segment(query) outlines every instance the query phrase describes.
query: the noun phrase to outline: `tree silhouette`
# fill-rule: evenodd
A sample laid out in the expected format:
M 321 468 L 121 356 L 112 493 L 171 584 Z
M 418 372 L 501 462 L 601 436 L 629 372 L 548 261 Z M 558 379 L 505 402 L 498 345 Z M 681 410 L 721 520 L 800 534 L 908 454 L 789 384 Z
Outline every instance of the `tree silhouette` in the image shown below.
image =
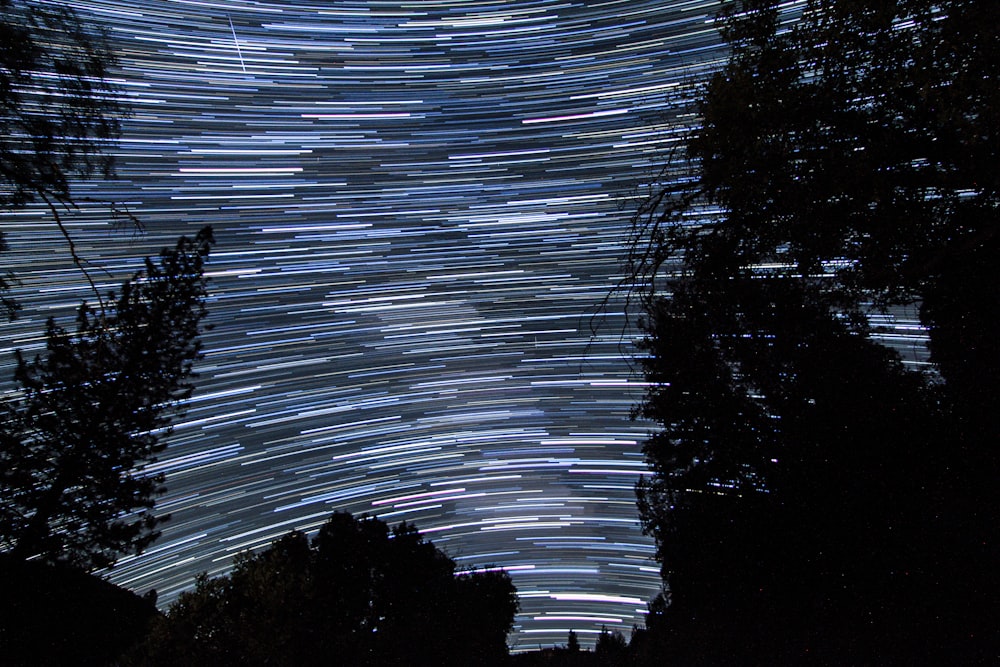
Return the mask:
M 121 554 L 140 551 L 159 535 L 156 526 L 167 517 L 152 514 L 154 497 L 162 491 L 163 475 L 150 469 L 182 401 L 191 394 L 192 363 L 199 357 L 205 290 L 202 265 L 213 239 L 208 227 L 191 240 L 184 238 L 122 286 L 121 295 L 101 295 L 89 274 L 63 219 L 80 204 L 71 185 L 76 179 L 113 176 L 114 158 L 109 149 L 129 112 L 111 74 L 116 61 L 102 29 L 83 23 L 68 5 L 26 0 L 0 0 L 0 212 L 11 212 L 37 203 L 45 206 L 65 240 L 70 256 L 93 290 L 98 307 L 81 304 L 73 332 L 51 319 L 46 325 L 46 353 L 29 360 L 17 353 L 16 389 L 9 389 L 0 404 L 0 557 L 4 590 L 3 617 L 0 621 L 0 651 L 6 664 L 106 664 L 136 639 L 155 610 L 152 604 L 80 570 L 110 566 Z M 20 307 L 8 291 L 18 276 L 0 273 L 0 308 L 12 319 Z M 112 217 L 140 226 L 135 216 L 112 204 Z M 7 248 L 0 232 L 0 253 Z
M 729 2 L 722 16 L 723 35 L 733 47 L 729 63 L 708 84 L 699 105 L 704 125 L 686 144 L 689 170 L 644 203 L 634 219 L 630 275 L 644 314 L 640 361 L 650 387 L 636 413 L 661 425 L 644 447 L 653 475 L 638 487 L 643 525 L 654 536 L 669 588 L 655 623 L 673 635 L 672 657 L 688 665 L 736 660 L 744 664 L 801 661 L 807 657 L 835 662 L 900 661 L 977 656 L 996 631 L 974 613 L 962 614 L 964 596 L 995 610 L 996 579 L 986 564 L 996 557 L 996 504 L 988 479 L 995 479 L 1000 349 L 992 329 L 1000 320 L 1000 297 L 989 286 L 999 258 L 996 230 L 997 192 L 997 27 L 983 2 L 809 2 L 790 29 L 779 2 Z M 914 305 L 929 333 L 931 359 L 940 378 L 906 370 L 896 353 L 873 342 L 870 313 L 901 304 Z
M 38 201 L 47 205 L 69 246 L 74 261 L 82 270 L 82 262 L 62 221 L 60 210 L 74 205 L 70 184 L 71 179 L 96 175 L 108 177 L 113 173 L 113 158 L 106 150 L 109 141 L 119 137 L 121 120 L 128 112 L 108 75 L 116 60 L 101 31 L 82 23 L 69 7 L 45 3 L 0 0 L 0 210 L 13 210 Z M 6 295 L 12 276 L 0 275 L 0 306 L 12 317 L 19 306 Z M 0 233 L 0 252 L 5 247 Z
M 0 548 L 18 558 L 69 563 L 85 569 L 110 566 L 121 554 L 139 552 L 157 537 L 156 526 L 166 518 L 153 515 L 154 497 L 162 491 L 163 474 L 144 471 L 164 446 L 163 440 L 180 408 L 180 402 L 191 395 L 193 363 L 200 357 L 202 320 L 205 315 L 206 282 L 202 267 L 214 239 L 208 226 L 193 239 L 182 237 L 173 249 L 163 249 L 157 263 L 147 258 L 145 270 L 124 283 L 120 295 L 109 294 L 105 311 L 95 311 L 85 303 L 79 309 L 74 334 L 49 319 L 46 353 L 27 360 L 18 352 L 15 378 L 21 390 L 3 402 L 0 428 Z
M 504 663 L 507 655 L 506 639 L 518 607 L 514 588 L 507 574 L 495 571 L 456 574 L 454 562 L 419 535 L 414 526 L 404 523 L 391 529 L 382 521 L 368 517 L 357 519 L 348 514 L 334 513 L 310 543 L 304 533 L 293 531 L 260 553 L 240 553 L 229 576 L 212 579 L 200 576 L 193 592 L 184 593 L 155 627 L 146 645 L 132 658 L 135 664 L 184 664 L 193 661 L 223 665 L 310 665 L 334 663 L 356 665 L 487 665 Z
M 600 663 L 609 667 L 623 667 L 629 663 L 628 645 L 623 634 L 619 630 L 609 631 L 603 626 L 595 645 L 595 653 Z

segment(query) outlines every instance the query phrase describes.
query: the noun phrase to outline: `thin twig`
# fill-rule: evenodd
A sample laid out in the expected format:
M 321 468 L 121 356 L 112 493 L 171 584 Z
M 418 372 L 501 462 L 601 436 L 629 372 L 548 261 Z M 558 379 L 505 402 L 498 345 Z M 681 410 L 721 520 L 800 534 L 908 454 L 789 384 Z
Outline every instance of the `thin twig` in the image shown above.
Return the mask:
M 52 214 L 59 229 L 67 243 L 73 262 L 85 277 L 97 299 L 103 319 L 106 311 L 104 301 L 97 286 L 90 273 L 84 266 L 84 261 L 78 254 L 74 240 L 63 222 L 57 207 L 44 192 L 38 192 L 39 196 L 44 200 Z

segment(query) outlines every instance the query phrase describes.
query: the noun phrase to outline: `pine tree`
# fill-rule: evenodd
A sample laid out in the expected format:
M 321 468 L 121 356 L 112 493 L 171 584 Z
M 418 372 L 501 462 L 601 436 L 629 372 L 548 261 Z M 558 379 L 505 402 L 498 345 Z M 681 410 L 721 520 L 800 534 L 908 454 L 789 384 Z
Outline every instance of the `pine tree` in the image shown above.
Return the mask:
M 48 320 L 46 353 L 29 359 L 18 353 L 15 379 L 21 390 L 3 403 L 0 426 L 0 547 L 19 557 L 65 562 L 87 569 L 110 566 L 123 554 L 140 552 L 159 535 L 155 527 L 167 518 L 152 514 L 155 496 L 163 491 L 164 474 L 145 471 L 165 445 L 163 439 L 192 389 L 193 363 L 200 358 L 206 290 L 203 265 L 214 239 L 208 226 L 191 239 L 182 236 L 175 248 L 162 250 L 158 263 L 147 258 L 145 270 L 124 283 L 120 295 L 109 294 L 103 311 L 82 303 L 72 334 L 52 319 Z

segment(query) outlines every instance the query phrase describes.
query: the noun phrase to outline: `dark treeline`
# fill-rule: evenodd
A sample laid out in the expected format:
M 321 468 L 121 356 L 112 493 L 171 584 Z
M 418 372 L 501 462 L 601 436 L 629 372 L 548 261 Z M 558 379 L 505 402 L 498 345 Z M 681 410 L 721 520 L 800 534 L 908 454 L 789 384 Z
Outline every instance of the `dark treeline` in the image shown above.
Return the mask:
M 339 513 L 332 515 L 312 540 L 296 530 L 276 541 L 266 551 L 238 555 L 229 575 L 212 579 L 200 576 L 193 591 L 183 593 L 164 615 L 156 618 L 144 643 L 130 654 L 127 665 L 169 665 L 192 664 L 235 665 L 499 665 L 507 659 L 506 639 L 519 604 L 509 576 L 501 571 L 457 572 L 455 562 L 422 538 L 414 526 L 404 523 L 391 528 L 379 519 Z
M 641 313 L 640 366 L 649 386 L 635 413 L 659 425 L 644 447 L 651 474 L 638 485 L 638 514 L 656 542 L 665 591 L 650 602 L 646 624 L 629 635 L 605 630 L 590 652 L 573 632 L 564 646 L 508 657 L 506 641 L 519 605 L 511 579 L 501 571 L 456 572 L 455 563 L 411 527 L 335 513 L 312 539 L 295 530 L 261 551 L 241 553 L 225 576 L 200 578 L 165 611 L 88 573 L 151 544 L 164 517 L 153 513 L 163 476 L 146 474 L 192 386 L 208 287 L 202 270 L 213 241 L 210 229 L 165 250 L 114 294 L 99 294 L 79 308 L 74 330 L 50 320 L 45 351 L 32 359 L 18 355 L 14 383 L 0 410 L 0 660 L 6 664 L 429 665 L 585 665 L 990 664 L 1000 660 L 997 481 L 1000 468 L 999 344 L 1000 198 L 1000 27 L 987 0 L 811 0 L 803 4 L 746 0 L 724 3 L 718 24 L 732 49 L 729 61 L 705 86 L 694 110 L 703 123 L 678 149 L 633 220 L 626 284 Z M 46 204 L 78 268 L 85 268 L 60 217 L 72 208 L 71 179 L 113 172 L 103 149 L 125 113 L 104 77 L 114 59 L 100 33 L 82 25 L 69 9 L 0 0 L 0 211 Z M 927 336 L 926 365 L 915 368 L 878 340 L 877 318 L 903 309 L 916 314 Z M 17 314 L 8 289 L 17 276 L 1 277 L 4 312 Z M 40 98 L 56 100 L 51 116 L 35 112 Z
M 423 666 L 503 665 L 508 659 L 507 637 L 518 609 L 517 593 L 507 573 L 496 570 L 457 572 L 455 562 L 422 537 L 414 526 L 404 523 L 391 528 L 376 518 L 334 513 L 311 540 L 294 530 L 261 551 L 239 553 L 229 574 L 214 578 L 199 576 L 192 591 L 185 592 L 162 614 L 154 608 L 155 595 L 142 598 L 68 565 L 26 561 L 0 553 L 4 600 L 0 622 L 0 647 L 5 665 L 117 665 L 144 666 L 206 665 L 227 666 L 282 665 Z
M 998 659 L 998 465 L 1000 270 L 1000 170 L 1000 29 L 993 2 L 900 0 L 787 3 L 749 0 L 725 3 L 719 25 L 732 50 L 729 61 L 706 85 L 695 109 L 703 124 L 686 140 L 634 219 L 630 283 L 643 314 L 639 362 L 650 387 L 636 412 L 660 426 L 644 447 L 653 474 L 638 486 L 640 513 L 647 531 L 656 539 L 666 591 L 654 604 L 635 655 L 676 664 L 979 664 Z M 922 366 L 907 366 L 897 350 L 880 343 L 878 321 L 901 311 L 917 316 L 928 338 Z

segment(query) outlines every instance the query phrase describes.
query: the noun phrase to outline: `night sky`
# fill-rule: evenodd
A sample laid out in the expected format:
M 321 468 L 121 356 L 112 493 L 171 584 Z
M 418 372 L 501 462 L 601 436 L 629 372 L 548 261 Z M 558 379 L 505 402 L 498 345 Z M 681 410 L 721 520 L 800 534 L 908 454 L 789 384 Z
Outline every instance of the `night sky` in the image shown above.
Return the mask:
M 502 566 L 510 572 L 522 599 L 511 646 L 522 650 L 564 642 L 571 627 L 587 644 L 603 626 L 629 632 L 661 585 L 651 540 L 641 535 L 632 487 L 644 470 L 640 448 L 650 426 L 627 418 L 642 389 L 626 357 L 630 349 L 620 301 L 612 301 L 593 336 L 590 319 L 617 281 L 631 209 L 691 119 L 683 114 L 694 83 L 724 57 L 710 21 L 717 3 L 696 1 L 197 2 L 108 0 L 75 4 L 85 20 L 103 23 L 119 56 L 118 82 L 134 112 L 113 151 L 118 157 L 118 180 L 77 186 L 80 209 L 66 218 L 95 279 L 107 290 L 139 266 L 140 257 L 212 223 L 219 242 L 210 260 L 210 321 L 197 391 L 156 468 L 167 472 L 169 490 L 157 507 L 174 515 L 159 541 L 139 558 L 123 558 L 110 579 L 139 593 L 155 588 L 166 605 L 200 573 L 223 574 L 237 551 L 264 547 L 291 528 L 314 530 L 335 510 L 374 514 L 390 522 L 411 521 L 463 567 Z M 9 370 L 12 348 L 37 349 L 46 316 L 67 317 L 90 292 L 46 212 L 29 208 L 1 221 L 11 246 L 3 263 L 18 275 L 24 316 L 0 329 L 2 357 Z M 111 201 L 139 216 L 145 233 L 109 223 Z

